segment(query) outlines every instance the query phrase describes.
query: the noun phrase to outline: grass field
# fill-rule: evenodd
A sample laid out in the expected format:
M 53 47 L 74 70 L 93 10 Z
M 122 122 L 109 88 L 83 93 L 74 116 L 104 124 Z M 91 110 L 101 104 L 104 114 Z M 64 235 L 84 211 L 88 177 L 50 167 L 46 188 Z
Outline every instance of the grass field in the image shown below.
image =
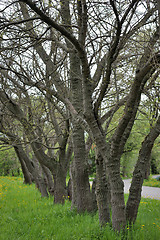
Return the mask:
M 53 205 L 53 198 L 46 199 L 41 197 L 34 185 L 30 186 L 23 185 L 22 179 L 10 177 L 0 177 L 0 240 L 74 240 L 88 240 L 100 239 L 107 240 L 119 240 L 123 238 L 114 232 L 109 225 L 104 228 L 99 228 L 98 214 L 92 215 L 86 214 L 77 214 L 76 211 L 71 211 L 69 201 L 66 201 L 65 206 L 57 205 Z M 160 201 L 147 199 L 142 199 L 137 220 L 133 229 L 126 229 L 126 240 L 160 240 Z

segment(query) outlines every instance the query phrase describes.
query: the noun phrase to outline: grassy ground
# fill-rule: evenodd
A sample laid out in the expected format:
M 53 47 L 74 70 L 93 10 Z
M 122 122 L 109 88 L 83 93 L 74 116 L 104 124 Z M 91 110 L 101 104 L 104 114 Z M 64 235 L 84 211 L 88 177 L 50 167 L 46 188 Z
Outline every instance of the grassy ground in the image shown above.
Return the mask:
M 155 179 L 150 177 L 148 180 L 144 180 L 143 186 L 157 187 L 159 187 L 160 189 L 160 180 Z
M 100 239 L 107 240 L 119 240 L 123 238 L 114 232 L 108 225 L 106 228 L 100 228 L 98 221 L 98 214 L 92 215 L 87 214 L 80 215 L 75 212 L 70 210 L 70 204 L 67 200 L 64 206 L 58 205 L 53 205 L 53 199 L 51 198 L 47 199 L 41 198 L 39 192 L 36 190 L 34 185 L 30 186 L 25 186 L 20 178 L 4 177 L 0 177 L 0 240 L 74 240 L 88 240 Z M 126 229 L 126 240 L 156 240 L 160 239 L 160 219 L 159 215 L 160 211 L 160 201 L 147 199 L 142 199 L 137 220 L 133 229 Z

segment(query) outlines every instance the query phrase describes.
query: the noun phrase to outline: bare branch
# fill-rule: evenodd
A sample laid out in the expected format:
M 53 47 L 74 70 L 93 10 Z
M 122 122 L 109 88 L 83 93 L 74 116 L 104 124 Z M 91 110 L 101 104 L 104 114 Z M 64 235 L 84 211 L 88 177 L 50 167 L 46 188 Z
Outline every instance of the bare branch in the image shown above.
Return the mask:
M 13 25 L 13 26 L 21 24 L 26 22 L 33 21 L 41 18 L 37 17 L 32 17 L 34 18 L 24 19 L 19 21 L 15 21 L 6 23 L 1 21 L 1 25 L 3 26 L 0 27 L 0 31 L 1 30 L 5 28 Z
M 61 33 L 64 36 L 73 44 L 78 51 L 78 52 L 83 53 L 83 50 L 79 43 L 79 41 L 71 34 L 70 33 L 70 32 L 66 30 L 67 29 L 63 27 L 58 24 L 53 20 L 49 17 L 42 11 L 37 7 L 35 3 L 34 3 L 30 0 L 20 0 L 20 1 L 25 3 L 34 11 L 40 16 L 40 18 L 50 26 L 51 26 Z

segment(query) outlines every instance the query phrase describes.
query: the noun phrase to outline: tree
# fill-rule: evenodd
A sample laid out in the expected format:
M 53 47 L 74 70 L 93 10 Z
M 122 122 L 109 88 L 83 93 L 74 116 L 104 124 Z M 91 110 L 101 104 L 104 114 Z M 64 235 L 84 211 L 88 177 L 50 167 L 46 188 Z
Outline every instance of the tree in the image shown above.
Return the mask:
M 9 71 L 16 76 L 23 86 L 29 86 L 38 89 L 54 106 L 64 108 L 70 113 L 73 130 L 73 143 L 75 156 L 73 177 L 75 173 L 75 204 L 80 209 L 85 209 L 90 195 L 88 180 L 88 175 L 85 171 L 84 136 L 83 130 L 88 133 L 91 138 L 96 145 L 97 151 L 107 175 L 111 192 L 112 222 L 113 228 L 119 231 L 124 227 L 129 217 L 126 218 L 126 211 L 124 199 L 123 183 L 120 174 L 120 161 L 125 145 L 133 126 L 141 99 L 141 96 L 147 83 L 154 77 L 156 82 L 160 59 L 159 53 L 157 49 L 158 45 L 159 34 L 157 12 L 153 2 L 149 3 L 144 1 L 137 0 L 116 2 L 116 1 L 101 2 L 79 1 L 60 1 L 60 8 L 57 1 L 49 4 L 46 2 L 34 2 L 30 0 L 24 0 L 19 2 L 15 16 L 19 18 L 12 20 L 7 18 L 7 23 L 2 21 L 2 30 L 6 28 L 5 34 L 8 38 L 5 43 L 5 38 L 3 35 L 2 42 L 4 49 L 4 53 L 2 54 L 3 64 L 2 68 Z M 30 68 L 18 61 L 14 51 L 9 48 L 13 45 L 18 51 L 18 56 L 23 51 L 33 47 L 36 52 L 33 56 L 37 57 L 38 54 L 43 63 L 41 65 L 40 71 L 34 75 L 36 67 Z M 106 135 L 112 119 L 116 111 L 116 107 L 124 97 L 126 98 L 124 110 L 119 122 L 113 131 L 109 141 L 106 141 Z M 28 138 L 35 152 L 39 153 L 40 146 L 36 140 L 36 136 L 27 121 L 22 118 L 22 114 L 16 115 L 24 127 L 27 122 L 27 130 Z M 6 107 L 13 113 L 14 102 L 4 94 L 4 89 L 1 93 L 1 101 L 6 100 Z M 53 43 L 56 43 L 56 50 L 53 55 L 48 54 L 43 50 L 48 48 L 50 38 L 53 47 Z M 101 121 L 104 113 L 103 108 L 108 108 L 108 113 L 109 117 L 105 129 Z M 51 80 L 49 85 L 44 76 L 44 66 L 48 66 L 47 72 Z M 134 44 L 139 36 L 144 39 L 143 47 Z M 121 74 L 121 78 L 116 78 L 118 73 L 123 69 L 122 64 L 126 71 Z M 9 55 L 9 59 L 15 64 L 8 64 L 4 57 Z M 10 32 L 14 33 L 14 38 L 10 39 Z M 141 187 L 135 184 L 138 192 Z M 83 155 L 83 158 L 79 158 L 81 150 Z M 17 44 L 15 40 L 18 38 L 20 42 Z M 44 152 L 41 151 L 42 156 L 45 158 Z M 144 11 L 141 11 L 139 7 L 143 7 Z M 141 174 L 141 179 L 143 183 L 143 174 Z M 27 16 L 24 15 L 27 8 Z M 152 27 L 153 31 L 147 31 Z M 26 30 L 30 30 L 30 36 Z M 136 169 L 133 177 L 136 177 Z M 85 198 L 83 192 L 87 193 Z M 47 158 L 49 163 L 52 160 Z M 4 20 L 6 18 L 4 10 Z M 20 18 L 16 14 L 20 13 Z M 121 89 L 120 84 L 125 89 Z M 139 160 L 136 164 L 140 165 Z M 18 32 L 21 27 L 21 33 Z M 40 75 L 40 79 L 36 76 Z M 127 61 L 128 58 L 132 60 Z
M 24 177 L 24 183 L 29 183 L 30 185 L 32 181 L 34 181 L 38 189 L 40 190 L 42 197 L 48 197 L 48 194 L 45 181 L 44 182 L 44 178 L 42 175 L 35 159 L 33 158 L 32 157 L 32 161 L 29 156 L 24 149 L 21 140 L 18 136 L 13 133 L 13 130 L 11 130 L 11 126 L 10 125 L 10 130 L 7 126 L 7 120 L 9 120 L 5 118 L 5 124 L 3 115 L 1 115 L 0 127 L 0 131 L 3 135 L 2 139 L 1 137 L 1 141 L 2 141 L 9 146 L 13 147 L 21 165 L 22 170 Z

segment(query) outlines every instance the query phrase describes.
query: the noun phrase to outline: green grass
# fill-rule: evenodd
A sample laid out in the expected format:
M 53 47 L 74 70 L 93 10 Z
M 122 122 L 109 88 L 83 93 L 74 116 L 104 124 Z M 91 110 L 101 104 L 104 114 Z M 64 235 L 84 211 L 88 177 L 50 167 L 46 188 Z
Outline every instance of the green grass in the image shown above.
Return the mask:
M 5 177 L 0 177 L 0 240 L 53 240 L 81 240 L 92 240 L 96 239 L 109 240 L 119 240 L 123 238 L 114 232 L 108 224 L 105 228 L 100 228 L 98 218 L 98 214 L 92 215 L 86 213 L 84 214 L 78 214 L 74 211 L 70 211 L 70 202 L 66 201 L 65 205 L 53 205 L 53 198 L 46 199 L 41 197 L 34 185 L 30 186 L 24 186 L 21 178 Z M 129 240 L 156 240 L 160 239 L 160 219 L 159 215 L 160 211 L 160 203 L 158 200 L 142 199 L 137 220 L 135 225 L 132 230 L 127 228 L 126 239 Z
M 160 188 L 160 180 L 155 179 L 150 177 L 147 181 L 145 178 L 143 185 L 144 186 L 156 187 Z

